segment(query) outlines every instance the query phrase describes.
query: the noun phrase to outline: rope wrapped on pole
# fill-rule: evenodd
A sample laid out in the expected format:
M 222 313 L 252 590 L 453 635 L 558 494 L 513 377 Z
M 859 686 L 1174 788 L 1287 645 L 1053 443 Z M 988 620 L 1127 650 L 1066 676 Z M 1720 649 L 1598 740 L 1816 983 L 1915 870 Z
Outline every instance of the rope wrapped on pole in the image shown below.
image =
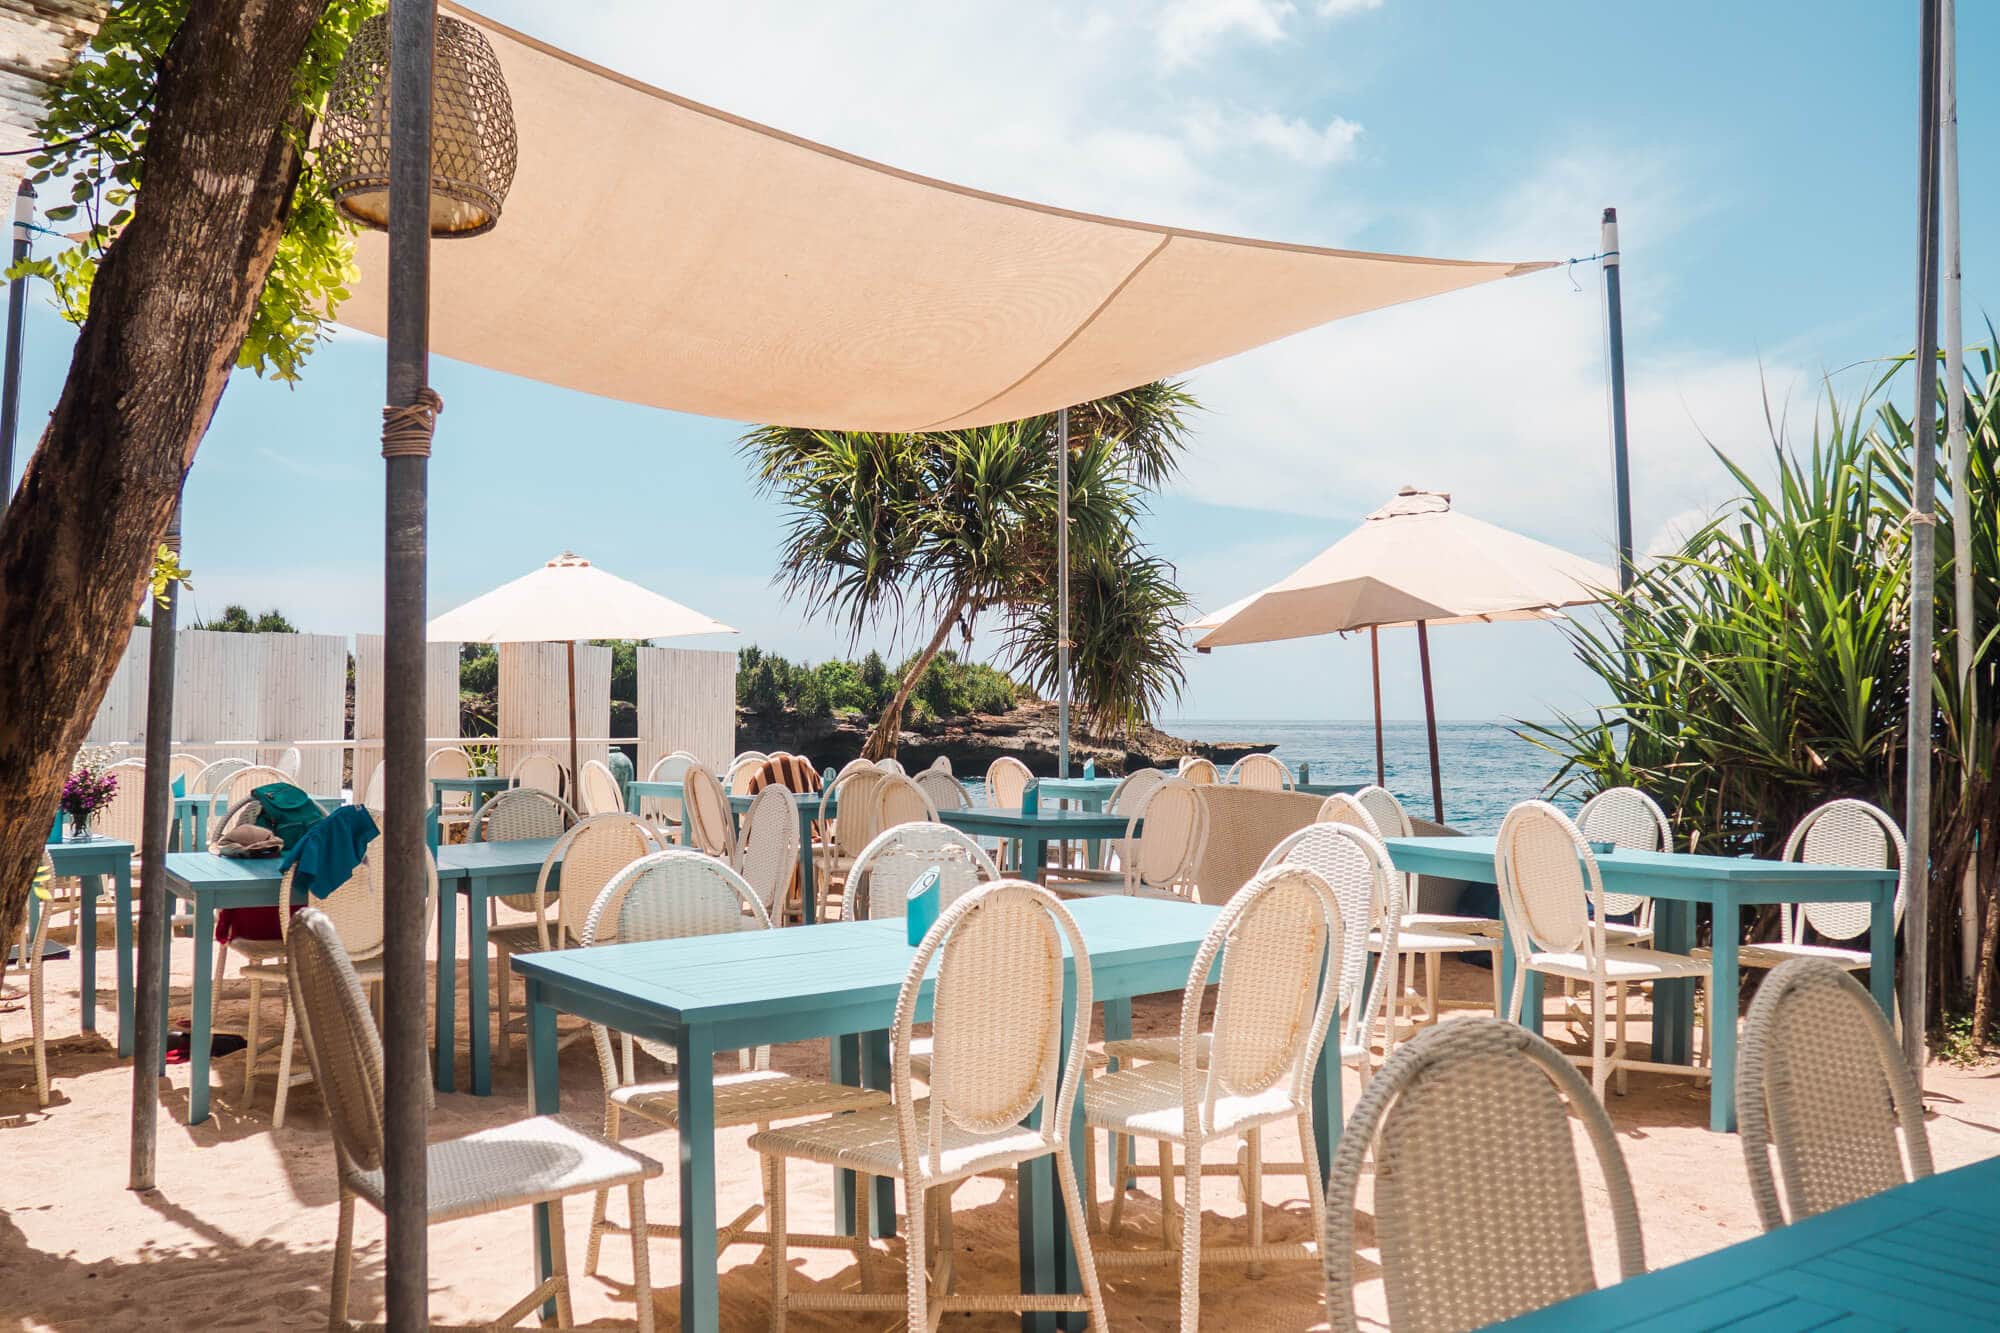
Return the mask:
M 416 401 L 402 406 L 384 406 L 383 413 L 382 454 L 383 458 L 430 456 L 437 416 L 444 410 L 441 396 L 430 386 L 420 388 Z

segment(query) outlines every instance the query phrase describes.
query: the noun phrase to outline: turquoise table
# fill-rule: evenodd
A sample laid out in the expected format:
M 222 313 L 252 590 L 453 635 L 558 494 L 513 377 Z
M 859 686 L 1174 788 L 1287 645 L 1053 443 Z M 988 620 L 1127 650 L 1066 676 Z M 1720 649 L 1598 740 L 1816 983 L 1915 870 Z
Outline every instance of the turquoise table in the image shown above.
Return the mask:
M 1713 1131 L 1727 1132 L 1735 1129 L 1734 1089 L 1738 1016 L 1740 911 L 1744 907 L 1803 902 L 1853 902 L 1870 904 L 1870 989 L 1885 1014 L 1894 1014 L 1894 871 L 1708 855 L 1620 850 L 1596 857 L 1606 892 L 1643 895 L 1654 899 L 1654 949 L 1687 955 L 1695 946 L 1695 905 L 1707 905 L 1713 910 L 1712 1012 L 1707 1016 L 1711 1053 L 1710 1121 Z M 1495 885 L 1493 837 L 1425 837 L 1385 839 L 1393 863 L 1402 871 Z M 1694 981 L 1655 982 L 1654 1059 L 1686 1064 L 1692 1052 Z M 1542 976 L 1530 972 L 1524 988 L 1523 1014 L 1538 1031 L 1542 1009 Z M 1511 997 L 1515 945 L 1510 934 L 1503 952 L 1502 993 Z
M 86 841 L 54 841 L 44 847 L 56 876 L 80 879 L 82 906 L 78 945 L 81 998 L 80 1028 L 91 1033 L 97 1028 L 96 953 L 98 904 L 106 875 L 114 885 L 113 905 L 118 1021 L 118 1053 L 122 1057 L 132 1054 L 133 953 L 131 898 L 131 863 L 136 850 L 130 842 L 94 836 Z
M 1043 873 L 1046 845 L 1051 842 L 1086 841 L 1123 837 L 1134 822 L 1125 816 L 1093 811 L 1040 808 L 1028 815 L 1018 807 L 983 807 L 939 812 L 939 821 L 969 834 L 1013 841 L 1020 850 L 1016 859 L 1022 878 L 1039 883 Z
M 626 784 L 626 806 L 628 813 L 639 815 L 642 797 L 657 797 L 679 801 L 682 797 L 683 785 L 682 781 L 663 781 L 635 780 Z
M 1101 812 L 1124 779 L 1117 777 L 1044 778 L 1037 781 L 1041 798 L 1072 802 L 1080 809 L 1093 812 Z M 1090 839 L 1087 844 L 1087 865 L 1095 870 L 1102 863 L 1102 839 Z
M 468 794 L 472 797 L 471 814 L 475 822 L 483 805 L 495 795 L 510 788 L 513 784 L 511 778 L 494 775 L 460 777 L 434 777 L 429 779 L 432 792 L 432 809 L 434 818 L 442 820 L 444 796 L 448 793 Z
M 2000 1323 L 2000 1273 L 1993 1262 L 2000 1251 L 2000 1158 L 1993 1158 L 1895 1188 L 1725 1249 L 1559 1303 L 1498 1326 L 1526 1333 L 1576 1333 L 1583 1330 L 1628 1330 L 1661 1333 L 1701 1330 L 1902 1330 L 1991 1329 Z
M 794 794 L 799 826 L 799 860 L 804 924 L 814 924 L 816 920 L 816 888 L 813 854 L 813 826 L 821 817 L 837 818 L 838 792 L 829 795 L 822 810 L 822 792 Z M 635 781 L 627 785 L 627 812 L 638 815 L 643 797 L 653 797 L 681 801 L 683 796 L 683 784 L 678 781 Z M 734 816 L 739 820 L 755 799 L 754 795 L 739 795 L 726 798 Z M 686 807 L 683 801 L 682 844 L 690 842 Z
M 713 1072 L 715 1054 L 752 1045 L 830 1039 L 834 1077 L 885 1089 L 889 1084 L 889 1034 L 896 998 L 914 952 L 900 918 L 615 945 L 514 957 L 512 967 L 528 981 L 532 1110 L 545 1115 L 561 1110 L 556 1054 L 556 1014 L 566 1013 L 675 1046 L 679 1099 L 680 1326 L 690 1331 L 718 1328 Z M 1201 941 L 1219 908 L 1121 896 L 1082 900 L 1067 904 L 1083 933 L 1091 962 L 1094 999 L 1103 1003 L 1106 1038 L 1130 1036 L 1132 996 L 1182 990 Z M 1022 1170 L 1019 1185 L 1021 1272 L 1027 1290 L 1045 1292 L 1077 1288 L 1051 1162 L 1045 1159 Z M 1342 1117 L 1338 1050 L 1330 1048 L 1314 1082 L 1315 1130 L 1323 1161 L 1330 1161 Z M 878 1216 L 893 1223 L 893 1182 L 883 1181 Z M 547 1215 L 537 1210 L 543 1272 L 548 1272 Z M 1052 1329 L 1058 1315 L 1025 1315 L 1027 1329 Z M 1082 1176 L 1081 1099 L 1072 1147 Z M 928 994 L 918 1003 L 917 1022 L 930 1020 Z
M 490 1007 L 487 904 L 493 897 L 534 892 L 541 866 L 555 846 L 557 838 L 441 845 L 436 851 L 440 889 L 437 900 L 438 958 L 435 981 L 435 1082 L 439 1091 L 454 1091 L 457 904 L 463 899 L 467 923 L 468 1017 L 472 1093 L 482 1096 L 491 1094 Z M 560 890 L 560 864 L 551 872 L 550 891 Z

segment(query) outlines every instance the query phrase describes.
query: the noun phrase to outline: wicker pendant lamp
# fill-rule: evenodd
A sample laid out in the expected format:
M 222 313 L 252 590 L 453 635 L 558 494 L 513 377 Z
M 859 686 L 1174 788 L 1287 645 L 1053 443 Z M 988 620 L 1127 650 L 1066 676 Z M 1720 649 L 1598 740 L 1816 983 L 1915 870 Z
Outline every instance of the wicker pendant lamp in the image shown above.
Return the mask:
M 436 19 L 433 82 L 430 233 L 439 238 L 479 235 L 496 225 L 516 168 L 517 144 L 511 100 L 499 62 L 484 35 L 469 22 L 441 15 Z M 320 160 L 338 207 L 359 224 L 379 231 L 388 228 L 390 151 L 388 18 L 385 14 L 364 21 L 352 41 L 329 91 L 321 135 Z

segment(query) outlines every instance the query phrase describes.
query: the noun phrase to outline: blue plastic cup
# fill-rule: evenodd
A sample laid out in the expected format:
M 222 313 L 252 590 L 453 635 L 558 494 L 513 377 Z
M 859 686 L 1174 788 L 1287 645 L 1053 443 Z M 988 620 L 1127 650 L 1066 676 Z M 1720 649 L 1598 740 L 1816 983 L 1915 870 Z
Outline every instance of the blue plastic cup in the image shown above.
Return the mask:
M 906 913 L 907 941 L 912 946 L 921 943 L 937 920 L 941 909 L 941 867 L 933 865 L 915 880 L 907 890 Z
M 1032 816 L 1038 812 L 1039 802 L 1039 780 L 1031 780 L 1026 786 L 1023 793 L 1021 808 L 1023 815 Z

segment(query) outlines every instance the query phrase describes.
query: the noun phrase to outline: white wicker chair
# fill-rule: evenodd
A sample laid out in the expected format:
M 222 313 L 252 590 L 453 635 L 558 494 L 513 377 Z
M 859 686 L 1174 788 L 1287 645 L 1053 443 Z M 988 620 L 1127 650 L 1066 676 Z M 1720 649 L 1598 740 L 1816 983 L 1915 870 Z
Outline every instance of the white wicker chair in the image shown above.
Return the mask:
M 169 766 L 169 782 L 179 779 L 183 781 L 183 793 L 189 795 L 196 794 L 195 780 L 209 764 L 200 755 L 184 752 L 170 753 Z
M 1177 1060 L 1129 1067 L 1090 1080 L 1084 1089 L 1086 1127 L 1116 1136 L 1155 1140 L 1159 1151 L 1163 1213 L 1178 1217 L 1181 1328 L 1200 1328 L 1200 1275 L 1203 1260 L 1250 1263 L 1314 1258 L 1311 1247 L 1265 1243 L 1261 1189 L 1253 1187 L 1248 1204 L 1248 1245 L 1202 1252 L 1202 1150 L 1208 1141 L 1247 1139 L 1252 1180 L 1261 1184 L 1258 1130 L 1269 1124 L 1294 1123 L 1303 1148 L 1314 1241 L 1324 1225 L 1324 1202 L 1312 1128 L 1312 1086 L 1317 1060 L 1342 991 L 1342 918 L 1334 893 L 1317 872 L 1302 866 L 1281 865 L 1262 872 L 1228 901 L 1211 927 L 1191 968 L 1183 994 Z M 1218 956 L 1221 968 L 1212 1031 L 1204 1044 L 1200 1028 L 1203 999 Z M 1172 1261 L 1172 1251 L 1106 1254 L 1105 1265 Z M 1183 1152 L 1184 1206 L 1173 1208 L 1173 1149 Z M 1118 1227 L 1125 1190 L 1113 1193 L 1112 1227 Z
M 624 805 L 617 781 L 606 763 L 595 759 L 582 761 L 579 787 L 580 811 L 585 817 L 624 812 Z
M 1766 1231 L 1933 1174 L 1921 1095 L 1890 1026 L 1871 997 L 1838 962 L 1821 958 L 1793 958 L 1778 965 L 1762 983 L 1751 1006 L 1740 1046 L 1736 1101 L 1740 1134 L 1753 1195 Z
M 50 1091 L 46 1042 L 44 953 L 53 911 L 47 901 L 34 915 L 33 929 L 24 915 L 10 966 L 7 942 L 0 940 L 0 1001 L 0 1017 L 13 1010 L 15 1003 L 25 998 L 28 1023 L 27 1034 L 8 1035 L 0 1029 L 0 1055 L 26 1051 L 31 1055 L 37 1108 L 48 1106 Z M 34 875 L 32 892 L 39 896 L 49 893 L 54 876 L 46 851 Z M 25 993 L 14 978 L 25 974 Z
M 1221 779 L 1219 771 L 1214 763 L 1206 758 L 1194 756 L 1182 756 L 1178 768 L 1178 776 L 1184 780 L 1199 785 L 1210 785 L 1219 783 Z
M 905 775 L 885 773 L 875 790 L 874 829 L 879 832 L 905 823 L 937 823 L 937 808 L 917 783 Z
M 539 787 L 517 786 L 495 795 L 481 809 L 472 831 L 475 841 L 504 842 L 559 838 L 579 820 L 576 812 L 558 797 Z M 499 907 L 503 905 L 516 912 L 533 912 L 536 907 L 536 896 L 530 892 L 488 898 L 489 922 L 497 928 Z
M 1811 864 L 1897 870 L 1898 878 L 1894 904 L 1894 921 L 1899 932 L 1907 887 L 1907 852 L 1901 830 L 1887 814 L 1867 801 L 1840 799 L 1819 806 L 1805 816 L 1788 839 L 1783 859 Z M 1867 903 L 1804 903 L 1780 909 L 1781 940 L 1739 946 L 1738 957 L 1741 966 L 1768 969 L 1799 957 L 1819 958 L 1851 971 L 1868 970 L 1871 956 L 1866 943 L 1872 916 Z M 1808 942 L 1806 927 L 1821 943 Z
M 1415 901 L 1416 877 L 1399 873 L 1398 899 L 1403 905 L 1396 952 L 1387 956 L 1393 975 L 1389 1004 L 1390 1042 L 1400 1014 L 1407 1008 L 1420 1009 L 1423 1025 L 1434 1025 L 1447 1009 L 1483 1007 L 1471 1002 L 1445 1000 L 1442 991 L 1442 957 L 1447 954 L 1487 954 L 1494 993 L 1492 1012 L 1502 1013 L 1501 982 L 1505 927 L 1498 919 L 1410 911 Z M 1375 786 L 1357 794 L 1334 793 L 1321 806 L 1318 820 L 1360 828 L 1376 836 L 1410 836 L 1412 824 L 1395 796 Z M 1425 974 L 1425 990 L 1416 991 L 1416 974 L 1420 960 Z M 1367 804 L 1360 798 L 1375 793 Z
M 463 779 L 472 776 L 473 764 L 470 754 L 460 746 L 445 746 L 432 751 L 426 759 L 426 779 Z M 442 795 L 441 820 L 446 825 L 463 824 L 470 820 L 473 795 L 469 792 L 447 792 Z
M 131 842 L 136 849 L 142 839 L 144 806 L 144 764 L 139 761 L 126 761 L 109 766 L 105 772 L 118 778 L 118 785 L 109 803 L 92 818 L 92 830 L 106 836 Z
M 1096 1269 L 1071 1156 L 1071 1121 L 1086 1052 L 1092 1004 L 1089 958 L 1080 930 L 1059 901 L 1041 887 L 1004 879 L 963 897 L 942 915 L 917 950 L 898 997 L 892 1033 L 891 1065 L 894 1105 L 828 1120 L 760 1132 L 749 1141 L 771 1166 L 772 1328 L 783 1330 L 788 1309 L 903 1310 L 912 1330 L 936 1328 L 933 1310 L 1087 1310 L 1095 1328 L 1107 1328 Z M 1053 1156 L 1083 1287 L 1083 1296 L 957 1294 L 952 1291 L 951 1189 L 968 1177 L 1045 1157 Z M 786 1161 L 794 1158 L 857 1171 L 855 1232 L 865 1278 L 868 1267 L 869 1205 L 875 1178 L 901 1178 L 908 1207 L 905 1297 L 870 1293 L 791 1295 L 785 1214 Z M 923 1101 L 912 1094 L 911 1050 L 918 1003 L 934 959 L 932 1083 Z M 1074 1019 L 1064 1033 L 1064 941 L 1072 955 Z M 937 1220 L 936 1263 L 931 1262 L 931 1216 Z
M 682 815 L 682 803 L 678 799 L 648 796 L 641 799 L 640 814 L 659 830 L 667 833 L 669 841 L 678 841 Z M 646 780 L 650 782 L 678 782 L 684 780 L 687 769 L 701 762 L 692 753 L 678 749 L 657 761 L 649 771 Z
M 949 772 L 933 766 L 917 775 L 913 780 L 938 811 L 973 809 L 974 802 L 969 789 Z
M 698 764 L 690 768 L 683 777 L 683 797 L 688 848 L 733 865 L 736 861 L 737 832 L 734 815 L 724 788 L 714 774 Z
M 887 756 L 877 761 L 877 767 L 885 773 L 900 776 L 907 776 L 907 771 L 899 759 L 892 756 Z
M 940 772 L 948 776 L 952 776 L 954 772 L 952 763 L 948 755 L 938 754 L 925 771 Z
M 1132 813 L 1126 832 L 1116 847 L 1122 891 L 1127 894 L 1195 899 L 1194 875 L 1207 839 L 1207 808 L 1186 779 L 1168 779 L 1153 785 Z
M 1583 1124 L 1603 1176 L 1621 1278 L 1645 1272 L 1642 1235 L 1633 1191 L 1613 1126 L 1576 1071 L 1549 1043 L 1504 1019 L 1474 1016 L 1426 1030 L 1401 1047 L 1369 1084 L 1347 1121 L 1328 1177 L 1324 1261 L 1328 1321 L 1334 1333 L 1351 1333 L 1358 1328 L 1354 1299 L 1356 1193 L 1373 1157 L 1375 1233 L 1391 1326 L 1401 1333 L 1472 1329 L 1540 1308 L 1596 1288 L 1591 1242 L 1597 1226 L 1586 1207 L 1581 1168 L 1565 1103 Z
M 258 765 L 245 767 L 232 772 L 218 787 L 213 809 L 226 810 L 231 806 L 250 797 L 255 788 L 276 783 L 291 784 L 292 778 L 276 767 Z
M 386 759 L 375 764 L 365 785 L 354 788 L 355 803 L 372 810 L 383 810 L 386 800 Z
M 1011 756 L 1002 756 L 989 765 L 986 775 L 987 805 L 996 808 L 1018 808 L 1022 803 L 1026 787 L 1033 779 L 1032 771 L 1020 760 Z
M 819 825 L 826 830 L 823 840 L 815 845 L 816 920 L 829 921 L 829 908 L 836 880 L 843 877 L 854 858 L 877 833 L 880 804 L 877 795 L 880 784 L 888 777 L 871 763 L 860 761 L 849 765 L 821 795 Z M 851 915 L 844 902 L 844 886 L 842 916 Z M 839 810 L 838 816 L 829 815 L 829 807 Z
M 1284 763 L 1268 753 L 1254 753 L 1236 761 L 1229 770 L 1227 781 L 1247 787 L 1272 790 L 1291 790 L 1296 783 L 1292 772 Z
M 1613 787 L 1594 794 L 1579 811 L 1575 822 L 1587 841 L 1610 842 L 1620 849 L 1659 852 L 1672 850 L 1672 830 L 1664 812 L 1649 795 L 1635 787 Z M 1643 895 L 1606 893 L 1605 908 L 1615 918 L 1633 917 L 1632 923 L 1615 920 L 1606 922 L 1606 934 L 1624 943 L 1643 944 L 1652 942 L 1652 899 Z
M 231 773 L 251 766 L 250 761 L 239 758 L 221 758 L 208 763 L 199 770 L 187 785 L 187 794 L 192 795 L 218 795 L 221 790 L 220 784 L 224 782 Z
M 299 746 L 290 746 L 283 749 L 271 766 L 286 774 L 289 781 L 296 782 L 303 764 L 303 754 Z
M 430 1223 L 549 1203 L 551 1275 L 494 1322 L 510 1327 L 552 1298 L 561 1325 L 573 1325 L 561 1200 L 569 1196 L 625 1187 L 634 1219 L 634 1294 L 638 1330 L 653 1329 L 652 1297 L 644 1231 L 644 1182 L 661 1174 L 659 1163 L 577 1128 L 559 1117 L 546 1115 L 431 1144 L 426 1148 Z M 334 926 L 320 911 L 307 909 L 293 922 L 289 1012 L 302 1015 L 308 1057 L 326 1101 L 335 1145 L 340 1194 L 333 1275 L 330 1285 L 330 1326 L 345 1330 L 352 1262 L 354 1206 L 357 1197 L 384 1209 L 383 1108 L 385 1081 L 380 1040 Z
M 890 827 L 876 836 L 857 856 L 848 873 L 848 901 L 856 919 L 901 918 L 907 913 L 907 891 L 915 880 L 934 865 L 941 870 L 940 909 L 948 908 L 966 893 L 1002 878 L 995 864 L 978 842 L 960 831 L 936 822 L 913 822 Z
M 564 764 L 553 755 L 539 751 L 527 755 L 516 764 L 510 775 L 514 787 L 538 789 L 558 798 L 565 798 L 568 792 L 567 773 Z
M 724 787 L 729 795 L 745 794 L 749 780 L 761 771 L 769 757 L 759 752 L 748 752 L 733 760 L 724 779 Z
M 764 787 L 754 796 L 742 819 L 738 869 L 758 896 L 769 918 L 782 922 L 790 889 L 798 871 L 800 847 L 799 808 L 796 799 L 786 786 L 775 784 Z
M 1625 1089 L 1625 1071 L 1633 1068 L 1708 1076 L 1706 1068 L 1631 1058 L 1625 1055 L 1625 993 L 1630 986 L 1663 980 L 1699 979 L 1704 991 L 1703 1012 L 1714 1012 L 1706 1002 L 1711 968 L 1704 959 L 1611 942 L 1606 934 L 1604 892 L 1597 861 L 1578 829 L 1559 809 L 1543 801 L 1528 801 L 1512 808 L 1496 839 L 1496 864 L 1499 892 L 1516 959 L 1514 989 L 1506 1012 L 1519 1020 L 1529 970 L 1590 985 L 1592 1089 L 1601 1097 L 1614 1070 L 1621 1094 Z M 1615 1023 L 1616 1045 L 1606 1052 L 1606 1028 Z
M 312 902 L 337 939 L 359 982 L 377 993 L 383 981 L 384 919 L 384 840 L 378 837 L 369 844 L 363 860 L 345 882 Z M 294 1074 L 293 1063 L 299 1016 L 292 1003 L 284 1003 L 285 1015 L 281 1038 L 274 1044 L 260 1040 L 261 1010 L 265 985 L 274 985 L 282 1002 L 290 999 L 287 984 L 296 919 L 293 913 L 280 910 L 281 941 L 248 943 L 277 944 L 276 952 L 263 952 L 241 969 L 249 988 L 242 1100 L 246 1108 L 254 1102 L 254 1087 L 266 1054 L 275 1049 L 277 1056 L 273 1128 L 284 1125 L 289 1090 L 304 1077 Z M 435 866 L 426 852 L 427 885 L 424 923 L 434 920 L 437 880 Z M 293 871 L 286 871 L 280 881 L 280 901 L 289 904 L 293 890 Z
M 570 948 L 580 943 L 582 928 L 599 893 L 622 869 L 660 849 L 651 829 L 636 816 L 617 812 L 585 818 L 562 834 L 541 865 L 533 895 L 513 895 L 514 899 L 529 898 L 534 917 L 488 927 L 488 941 L 495 955 L 497 1047 L 500 1063 L 511 1060 L 512 1033 L 517 1025 L 512 1016 L 512 999 L 515 983 L 509 961 L 515 954 Z M 560 891 L 551 907 L 548 882 L 560 866 Z M 525 1032 L 526 1016 L 525 1010 L 518 1024 Z
M 605 885 L 592 906 L 581 937 L 583 946 L 681 938 L 774 927 L 753 887 L 723 863 L 692 851 L 668 850 L 632 863 Z M 753 1126 L 762 1129 L 777 1121 L 838 1114 L 888 1105 L 887 1095 L 879 1091 L 763 1069 L 717 1076 L 714 1081 L 714 1130 Z M 627 1114 L 678 1132 L 678 1085 L 674 1078 L 639 1081 L 632 1053 L 635 1045 L 663 1063 L 673 1063 L 674 1051 L 658 1042 L 623 1037 L 623 1067 L 614 1055 L 610 1030 L 593 1024 L 591 1030 L 605 1089 L 604 1137 L 619 1141 Z M 616 1224 L 607 1217 L 609 1189 L 595 1200 L 585 1262 L 585 1273 L 596 1274 L 603 1235 L 634 1233 L 679 1237 L 677 1225 Z M 754 1206 L 718 1230 L 718 1249 L 740 1242 L 769 1240 L 769 1235 L 746 1230 L 762 1209 Z M 850 1249 L 854 1242 L 842 1238 L 837 1247 Z

